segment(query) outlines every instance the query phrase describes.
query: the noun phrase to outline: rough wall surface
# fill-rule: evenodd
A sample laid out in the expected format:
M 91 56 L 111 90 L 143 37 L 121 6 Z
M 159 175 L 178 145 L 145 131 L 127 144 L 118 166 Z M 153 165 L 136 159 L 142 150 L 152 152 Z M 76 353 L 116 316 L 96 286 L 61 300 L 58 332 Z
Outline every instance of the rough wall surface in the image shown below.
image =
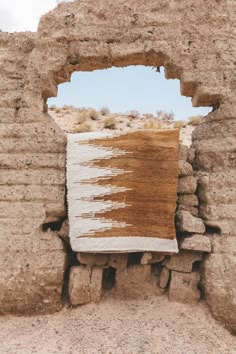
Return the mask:
M 207 295 L 215 286 L 214 296 L 207 296 L 207 300 L 217 317 L 226 320 L 230 309 L 235 305 L 235 298 L 227 296 L 227 291 L 218 292 L 217 272 L 208 272 L 215 264 L 214 260 L 221 253 L 217 267 L 223 275 L 221 289 L 233 288 L 229 278 L 230 268 L 235 260 L 232 249 L 225 251 L 229 242 L 235 247 L 235 223 L 233 217 L 235 213 L 235 137 L 236 133 L 235 114 L 235 64 L 236 44 L 233 30 L 236 17 L 235 2 L 230 0 L 169 1 L 119 0 L 81 0 L 63 4 L 42 18 L 36 34 L 11 34 L 0 33 L 0 65 L 2 77 L 0 88 L 1 155 L 0 159 L 1 173 L 0 177 L 1 189 L 0 213 L 1 217 L 1 259 L 6 259 L 0 270 L 1 301 L 0 307 L 10 311 L 19 308 L 36 309 L 38 302 L 36 294 L 40 294 L 42 309 L 48 306 L 47 297 L 60 287 L 63 274 L 64 260 L 59 261 L 62 249 L 54 244 L 53 234 L 48 239 L 48 250 L 54 253 L 55 257 L 46 257 L 42 239 L 37 237 L 37 231 L 42 224 L 62 218 L 65 214 L 64 197 L 65 136 L 47 114 L 45 102 L 48 97 L 56 95 L 58 84 L 69 80 L 71 73 L 77 70 L 90 70 L 138 64 L 156 66 L 165 65 L 166 78 L 179 78 L 181 83 L 181 94 L 193 97 L 194 106 L 213 105 L 214 110 L 194 133 L 194 146 L 197 151 L 195 167 L 199 172 L 199 192 L 201 203 L 201 215 L 209 226 L 220 228 L 223 242 L 213 249 L 213 254 L 206 259 L 203 283 Z M 56 271 L 59 277 L 53 277 L 53 282 L 42 291 L 42 278 L 48 284 L 47 278 Z M 228 324 L 232 327 L 236 325 L 236 319 L 231 317 Z M 59 298 L 56 294 L 54 304 L 59 305 Z M 228 305 L 216 306 L 219 300 Z M 34 246 L 35 239 L 38 243 L 36 250 Z M 32 262 L 28 263 L 28 257 L 32 257 Z M 222 264 L 228 269 L 225 273 Z
M 31 91 L 26 91 L 27 80 L 26 73 L 29 62 L 29 55 L 35 44 L 35 35 L 29 34 L 7 35 L 1 33 L 1 55 L 0 64 L 1 68 L 0 123 L 1 148 L 0 163 L 0 214 L 1 222 L 0 241 L 1 245 L 0 252 L 0 313 L 10 312 L 52 311 L 61 307 L 61 290 L 65 257 L 62 241 L 55 236 L 53 232 L 43 232 L 41 225 L 51 221 L 55 221 L 65 214 L 64 200 L 65 182 L 65 141 L 64 136 L 51 119 L 43 112 L 44 106 L 42 99 L 32 95 Z

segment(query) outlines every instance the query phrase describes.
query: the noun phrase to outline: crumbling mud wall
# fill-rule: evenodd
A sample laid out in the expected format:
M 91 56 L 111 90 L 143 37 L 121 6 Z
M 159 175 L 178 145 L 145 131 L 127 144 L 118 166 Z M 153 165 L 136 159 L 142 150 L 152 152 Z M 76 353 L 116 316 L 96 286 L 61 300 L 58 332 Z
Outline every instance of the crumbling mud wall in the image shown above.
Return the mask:
M 193 145 L 196 150 L 194 168 L 198 175 L 198 194 L 200 201 L 200 214 L 211 233 L 212 253 L 203 259 L 202 282 L 207 301 L 216 317 L 220 319 L 231 329 L 236 327 L 235 284 L 236 255 L 235 250 L 235 140 L 235 57 L 236 45 L 232 30 L 236 19 L 234 1 L 228 0 L 153 1 L 135 0 L 129 1 L 81 0 L 62 4 L 41 19 L 37 34 L 12 34 L 0 33 L 0 66 L 1 70 L 0 97 L 1 151 L 0 160 L 1 174 L 0 207 L 1 227 L 0 312 L 12 312 L 53 311 L 61 307 L 61 294 L 65 265 L 65 255 L 62 242 L 55 231 L 66 216 L 65 203 L 65 135 L 55 124 L 48 114 L 46 104 L 47 98 L 56 95 L 58 83 L 69 81 L 71 73 L 77 70 L 92 70 L 119 66 L 136 65 L 164 66 L 166 78 L 180 78 L 181 94 L 192 97 L 193 106 L 213 106 L 213 112 L 206 117 L 204 123 L 194 131 Z

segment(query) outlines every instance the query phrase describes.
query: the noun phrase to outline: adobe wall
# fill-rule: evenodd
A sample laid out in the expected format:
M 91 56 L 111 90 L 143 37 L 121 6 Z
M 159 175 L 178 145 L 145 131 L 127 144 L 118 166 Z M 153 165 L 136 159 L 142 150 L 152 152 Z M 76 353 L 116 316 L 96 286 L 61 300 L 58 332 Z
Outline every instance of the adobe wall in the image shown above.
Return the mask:
M 235 139 L 236 133 L 235 94 L 235 64 L 236 44 L 232 31 L 236 18 L 234 1 L 228 0 L 171 1 L 117 0 L 82 0 L 62 4 L 41 19 L 37 33 L 6 34 L 0 32 L 0 68 L 1 72 L 0 93 L 1 154 L 0 195 L 1 239 L 0 258 L 0 312 L 46 312 L 61 309 L 61 295 L 66 257 L 61 240 L 54 231 L 43 232 L 42 225 L 49 222 L 62 221 L 66 217 L 65 202 L 65 155 L 66 137 L 47 113 L 46 99 L 57 94 L 57 84 L 68 81 L 74 70 L 92 70 L 116 66 L 139 65 L 165 66 L 166 78 L 180 78 L 182 95 L 193 97 L 193 106 L 213 105 L 214 110 L 194 132 L 193 142 L 196 152 L 194 166 L 199 178 L 198 194 L 200 201 L 200 213 L 205 223 L 217 234 L 212 235 L 212 253 L 204 258 L 204 268 L 202 272 L 202 285 L 208 302 L 214 314 L 232 329 L 236 327 L 235 282 L 236 272 L 235 235 Z

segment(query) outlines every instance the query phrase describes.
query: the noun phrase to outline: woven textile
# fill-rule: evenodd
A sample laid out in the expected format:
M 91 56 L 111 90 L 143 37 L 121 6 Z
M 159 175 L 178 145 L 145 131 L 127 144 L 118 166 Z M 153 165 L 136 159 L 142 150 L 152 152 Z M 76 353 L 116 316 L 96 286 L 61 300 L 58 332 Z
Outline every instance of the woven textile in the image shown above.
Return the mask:
M 179 135 L 177 130 L 141 130 L 128 133 L 116 132 L 101 132 L 74 134 L 68 134 L 67 155 L 67 174 L 68 206 L 70 230 L 70 239 L 73 250 L 83 252 L 128 252 L 143 251 L 166 252 L 178 252 L 174 222 L 174 216 L 176 204 L 178 173 L 178 153 Z

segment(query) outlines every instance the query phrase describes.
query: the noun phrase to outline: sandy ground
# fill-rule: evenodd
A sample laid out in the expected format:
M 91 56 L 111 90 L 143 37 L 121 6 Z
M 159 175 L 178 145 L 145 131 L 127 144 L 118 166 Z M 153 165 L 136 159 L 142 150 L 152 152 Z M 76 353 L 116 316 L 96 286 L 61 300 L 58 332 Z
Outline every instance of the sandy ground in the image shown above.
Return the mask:
M 65 309 L 59 313 L 52 315 L 32 317 L 16 317 L 10 316 L 0 318 L 0 353 L 25 354 L 38 353 L 43 354 L 50 353 L 91 354 L 96 353 L 117 354 L 121 353 L 130 354 L 144 353 L 193 354 L 232 354 L 236 353 L 236 337 L 234 337 L 218 323 L 213 319 L 205 303 L 193 306 L 171 303 L 164 297 L 155 297 L 151 300 L 131 301 L 106 300 L 98 305 L 92 304 L 72 309 Z

